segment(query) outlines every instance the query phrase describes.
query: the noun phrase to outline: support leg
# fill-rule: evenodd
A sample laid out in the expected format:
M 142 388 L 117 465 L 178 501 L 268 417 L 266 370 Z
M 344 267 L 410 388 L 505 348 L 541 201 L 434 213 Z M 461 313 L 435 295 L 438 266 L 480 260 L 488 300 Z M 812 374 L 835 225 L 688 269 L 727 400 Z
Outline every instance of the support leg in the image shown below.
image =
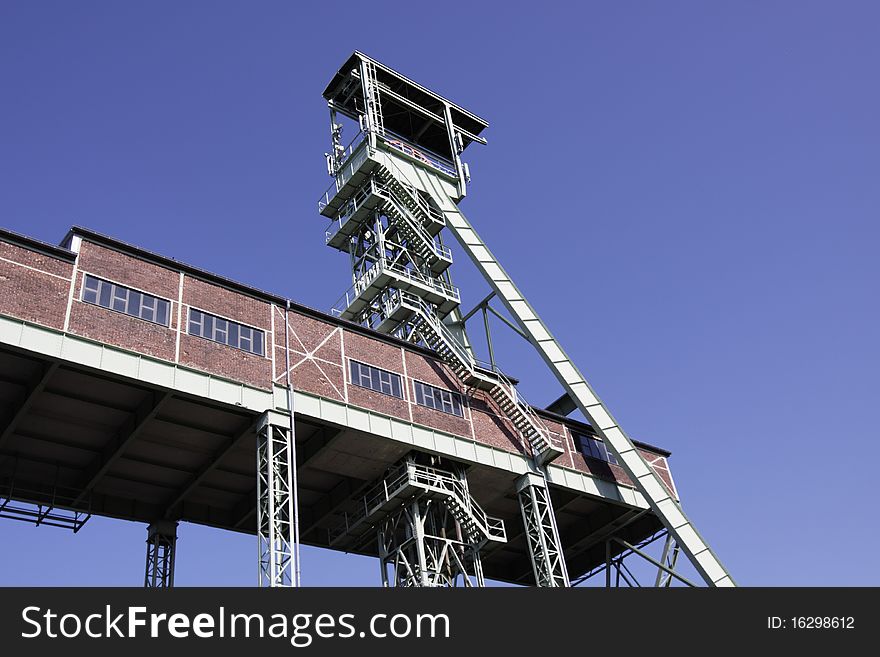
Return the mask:
M 171 588 L 174 584 L 174 569 L 176 545 L 176 535 L 177 523 L 173 521 L 163 521 L 153 522 L 148 528 L 147 550 L 144 587 L 149 588 Z
M 269 411 L 258 421 L 257 446 L 257 519 L 259 562 L 259 585 L 269 587 L 290 587 L 295 585 L 295 516 L 293 498 L 293 474 L 294 462 L 289 418 Z
M 535 576 L 536 586 L 543 587 L 569 587 L 570 583 L 558 533 L 556 521 L 548 489 L 543 478 L 534 474 L 525 474 L 516 481 L 517 492 L 522 514 L 529 551 Z
M 445 505 L 421 496 L 384 520 L 378 532 L 380 564 L 384 586 L 409 587 L 483 587 L 484 581 L 478 545 L 463 535 L 456 520 Z

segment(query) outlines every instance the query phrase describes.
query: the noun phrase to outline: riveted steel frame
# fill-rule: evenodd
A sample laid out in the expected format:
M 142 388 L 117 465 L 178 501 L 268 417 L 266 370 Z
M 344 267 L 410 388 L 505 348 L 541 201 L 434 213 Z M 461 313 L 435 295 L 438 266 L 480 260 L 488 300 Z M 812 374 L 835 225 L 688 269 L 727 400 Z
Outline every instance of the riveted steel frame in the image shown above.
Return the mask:
M 172 588 L 174 584 L 175 558 L 177 534 L 176 536 L 177 523 L 172 521 L 159 521 L 151 524 L 148 529 L 144 588 Z
M 292 442 L 293 436 L 287 418 L 268 411 L 258 422 L 257 439 L 257 528 L 259 559 L 259 585 L 263 587 L 290 587 L 296 585 L 295 519 L 293 485 L 293 469 L 295 465 Z
M 483 587 L 484 581 L 479 546 L 464 533 L 446 505 L 440 501 L 419 495 L 382 521 L 377 533 L 382 581 L 384 587 Z
M 541 476 L 529 473 L 519 478 L 516 483 L 517 495 L 520 506 L 536 587 L 569 587 L 570 583 L 552 503 L 546 483 Z

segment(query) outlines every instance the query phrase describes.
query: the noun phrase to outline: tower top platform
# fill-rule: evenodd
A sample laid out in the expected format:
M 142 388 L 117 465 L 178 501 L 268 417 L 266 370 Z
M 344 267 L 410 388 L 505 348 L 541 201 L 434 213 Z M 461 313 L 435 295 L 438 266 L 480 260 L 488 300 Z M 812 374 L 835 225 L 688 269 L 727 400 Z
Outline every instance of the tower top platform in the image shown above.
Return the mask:
M 362 53 L 356 50 L 339 69 L 323 92 L 323 96 L 334 110 L 355 120 L 364 112 L 362 86 L 360 68 L 362 63 L 369 63 L 375 66 L 379 90 L 384 111 L 384 127 L 411 143 L 447 157 L 452 157 L 447 130 L 444 120 L 445 106 L 449 107 L 454 127 L 461 135 L 464 148 L 474 142 L 485 144 L 487 140 L 479 135 L 488 126 L 488 122 L 471 112 Z

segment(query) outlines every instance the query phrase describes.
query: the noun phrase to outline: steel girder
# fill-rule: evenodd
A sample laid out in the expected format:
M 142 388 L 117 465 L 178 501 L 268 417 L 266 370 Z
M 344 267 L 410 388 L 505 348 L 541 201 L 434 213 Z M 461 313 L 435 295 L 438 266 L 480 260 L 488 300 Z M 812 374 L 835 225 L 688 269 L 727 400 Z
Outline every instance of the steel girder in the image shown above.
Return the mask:
M 177 534 L 176 536 L 177 522 L 171 521 L 158 521 L 149 525 L 148 532 L 144 588 L 172 588 L 174 584 L 174 570 Z
M 294 466 L 291 430 L 286 418 L 276 417 L 276 413 L 267 412 L 260 419 L 257 426 L 257 527 L 259 558 L 259 585 L 267 587 L 295 587 L 295 522 L 293 484 L 293 470 Z
M 533 474 L 525 474 L 516 481 L 517 495 L 520 505 L 530 557 L 537 587 L 569 587 L 570 583 L 562 549 L 551 499 L 543 477 Z

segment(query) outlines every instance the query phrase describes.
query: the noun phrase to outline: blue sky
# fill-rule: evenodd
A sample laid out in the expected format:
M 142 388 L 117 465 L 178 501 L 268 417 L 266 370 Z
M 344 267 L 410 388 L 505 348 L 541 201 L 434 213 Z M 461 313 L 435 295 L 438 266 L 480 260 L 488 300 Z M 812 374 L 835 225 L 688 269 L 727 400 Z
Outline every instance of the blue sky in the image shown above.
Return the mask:
M 490 120 L 489 145 L 466 151 L 474 180 L 462 208 L 624 426 L 635 437 L 667 448 L 685 508 L 738 581 L 748 585 L 878 585 L 877 431 L 873 416 L 878 394 L 877 300 L 880 184 L 878 4 L 869 2 L 581 2 L 433 4 L 374 2 L 369 5 L 307 2 L 5 2 L 0 7 L 0 225 L 57 243 L 72 223 L 82 225 L 320 308 L 329 308 L 348 285 L 345 257 L 323 246 L 324 223 L 314 204 L 326 187 L 327 113 L 319 93 L 353 48 L 364 51 Z M 0 584 L 141 584 L 146 532 L 143 526 L 94 518 L 78 535 L 0 520 Z M 255 538 L 184 525 L 180 530 L 177 583 L 253 585 L 257 572 Z M 303 568 L 304 584 L 378 584 L 378 566 L 371 560 L 306 549 Z M 499 337 L 499 357 L 533 403 L 548 404 L 559 391 L 516 337 Z M 455 263 L 455 278 L 472 304 L 487 290 L 466 263 Z

